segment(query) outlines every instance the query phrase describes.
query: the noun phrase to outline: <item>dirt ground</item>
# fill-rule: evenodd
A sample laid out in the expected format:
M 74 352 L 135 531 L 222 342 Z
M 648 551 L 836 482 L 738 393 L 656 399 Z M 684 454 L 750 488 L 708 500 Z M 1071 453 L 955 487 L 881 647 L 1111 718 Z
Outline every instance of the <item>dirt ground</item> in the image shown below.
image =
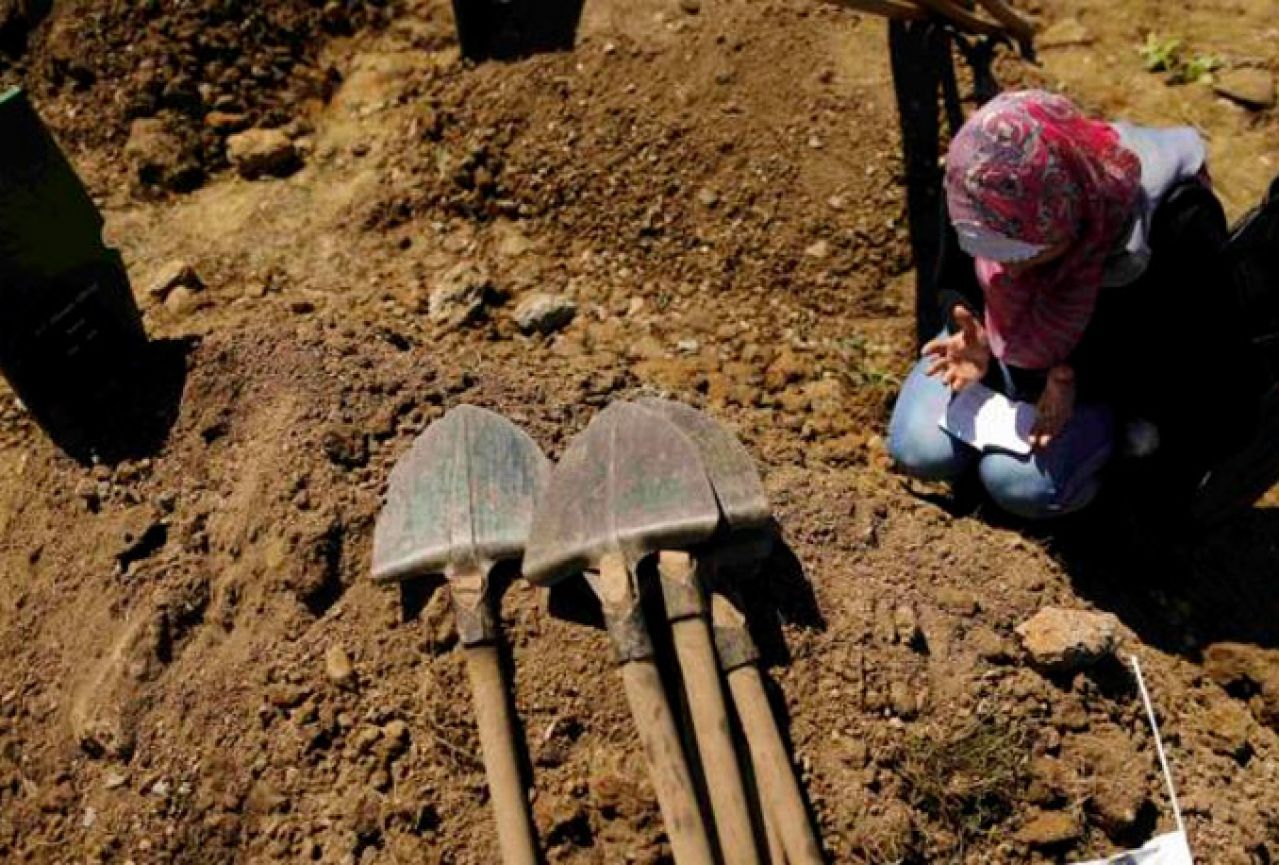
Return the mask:
M 368 579 L 372 530 L 391 465 L 428 423 L 462 401 L 504 411 L 553 455 L 611 398 L 662 393 L 702 407 L 734 427 L 759 461 L 786 543 L 748 584 L 756 629 L 810 803 L 832 862 L 1054 862 L 1100 857 L 1173 825 L 1144 714 L 1118 660 L 1086 673 L 1049 677 L 1027 663 L 1013 630 L 1044 606 L 1107 610 L 1121 619 L 1121 653 L 1141 656 L 1162 720 L 1196 858 L 1225 865 L 1279 862 L 1279 512 L 1263 504 L 1209 539 L 1173 538 L 1138 522 L 1122 494 L 1053 533 L 1027 530 L 890 473 L 881 436 L 912 351 L 913 285 L 896 114 L 883 21 L 800 0 L 586 0 L 575 52 L 478 67 L 459 61 L 447 2 L 386 3 L 145 3 L 83 0 L 60 6 L 0 63 L 0 81 L 23 81 L 105 210 L 108 240 L 123 252 L 148 327 L 186 371 L 172 429 L 153 454 L 86 467 L 59 453 L 7 392 L 0 405 L 0 860 L 7 862 L 431 862 L 473 865 L 498 861 L 460 650 L 455 649 L 446 593 L 429 584 L 394 592 Z M 665 863 L 670 855 L 605 634 L 551 614 L 541 594 L 517 580 L 502 598 L 541 843 L 551 863 Z M 1244 212 L 1279 169 L 1279 112 L 1246 110 L 1201 83 L 1171 86 L 1144 70 L 1138 48 L 1151 30 L 1234 67 L 1279 70 L 1274 0 L 1186 3 L 1047 0 L 1025 9 L 1071 44 L 1043 48 L 1038 68 L 1005 60 L 1006 76 L 1060 87 L 1093 110 L 1146 123 L 1194 123 L 1209 138 L 1214 178 L 1232 216 Z M 288 177 L 247 180 L 228 167 L 227 138 L 254 125 L 282 129 L 302 162 Z M 572 299 L 576 316 L 554 333 L 524 333 L 515 313 L 538 292 Z M 189 263 L 202 285 L 151 292 L 172 261 Z M 441 286 L 473 287 L 473 308 L 431 308 Z

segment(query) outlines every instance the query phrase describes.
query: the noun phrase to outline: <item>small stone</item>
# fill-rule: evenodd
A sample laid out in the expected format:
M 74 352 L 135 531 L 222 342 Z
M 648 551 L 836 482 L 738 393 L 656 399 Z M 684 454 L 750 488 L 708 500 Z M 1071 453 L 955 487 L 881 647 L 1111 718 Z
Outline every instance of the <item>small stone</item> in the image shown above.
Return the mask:
M 351 738 L 351 744 L 355 751 L 360 754 L 370 753 L 375 745 L 382 737 L 382 731 L 376 727 L 366 726 L 357 731 Z
M 330 681 L 340 686 L 344 686 L 353 682 L 355 673 L 350 657 L 340 644 L 335 643 L 329 647 L 325 654 L 325 672 Z
M 823 239 L 815 241 L 804 250 L 804 254 L 808 257 L 819 260 L 827 258 L 830 253 L 830 245 L 828 241 Z
M 204 123 L 207 128 L 222 134 L 230 134 L 243 130 L 250 122 L 248 116 L 242 113 L 214 110 L 205 115 Z
M 1249 109 L 1262 110 L 1274 107 L 1276 103 L 1276 92 L 1274 79 L 1269 71 L 1261 68 L 1238 68 L 1225 71 L 1216 76 L 1213 88 L 1217 94 L 1240 104 Z
M 1072 672 L 1092 665 L 1115 652 L 1118 641 L 1119 621 L 1114 615 L 1046 606 L 1016 629 L 1023 646 L 1036 666 L 1054 672 Z
M 301 165 L 301 159 L 294 144 L 283 131 L 276 129 L 252 129 L 230 136 L 227 140 L 227 158 L 240 174 L 247 179 L 254 179 L 264 176 L 286 177 L 296 171 Z
M 912 606 L 903 604 L 895 608 L 893 615 L 893 623 L 896 640 L 899 644 L 918 649 L 922 647 L 924 640 L 924 636 L 919 624 L 918 617 Z
M 527 334 L 533 332 L 548 334 L 561 329 L 568 325 L 576 315 L 577 307 L 573 300 L 564 296 L 541 293 L 534 293 L 524 298 L 515 309 L 513 317 L 518 327 Z
M 698 191 L 696 196 L 699 203 L 703 206 L 709 209 L 716 207 L 720 200 L 719 195 L 712 189 L 704 187 Z
M 141 184 L 152 185 L 179 192 L 184 192 L 198 187 L 204 178 L 204 173 L 189 147 L 158 118 L 144 118 L 133 121 L 124 151 L 126 159 L 131 163 L 136 177 Z
M 428 298 L 428 316 L 432 322 L 454 328 L 476 321 L 482 317 L 486 306 L 494 294 L 493 287 L 487 272 L 468 262 L 461 262 L 446 272 Z
M 173 315 L 180 318 L 189 315 L 200 307 L 200 302 L 194 291 L 186 287 L 180 286 L 169 292 L 164 302 L 165 308 Z
M 1046 849 L 1063 846 L 1078 840 L 1081 836 L 1081 829 L 1078 819 L 1070 812 L 1039 812 L 1028 819 L 1016 834 L 1018 840 L 1036 849 Z
M 179 287 L 184 287 L 194 292 L 202 290 L 204 285 L 193 267 L 187 262 L 180 260 L 174 260 L 165 264 L 155 275 L 146 289 L 147 294 L 158 301 L 164 301 L 173 290 Z
M 1083 46 L 1092 44 L 1096 39 L 1080 20 L 1071 16 L 1056 21 L 1047 27 L 1035 40 L 1036 46 L 1042 49 L 1060 48 L 1074 46 Z
M 700 13 L 702 7 L 701 0 L 679 0 L 679 6 L 682 11 L 690 15 L 695 15 Z
M 122 772 L 110 772 L 105 777 L 103 783 L 103 788 L 107 790 L 115 790 L 123 787 L 129 782 L 129 776 Z

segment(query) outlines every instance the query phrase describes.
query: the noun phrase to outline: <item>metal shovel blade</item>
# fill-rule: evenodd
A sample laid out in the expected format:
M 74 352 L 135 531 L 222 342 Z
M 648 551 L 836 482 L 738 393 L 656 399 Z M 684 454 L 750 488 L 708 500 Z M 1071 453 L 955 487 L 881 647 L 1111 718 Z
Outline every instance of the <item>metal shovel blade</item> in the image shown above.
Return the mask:
M 728 528 L 734 532 L 766 526 L 771 518 L 771 508 L 753 458 L 736 436 L 719 422 L 695 408 L 675 401 L 656 398 L 642 398 L 637 404 L 666 418 L 692 440 L 698 451 Z
M 631 567 L 646 555 L 660 549 L 680 549 L 710 539 L 720 522 L 719 507 L 699 454 L 691 439 L 662 415 L 631 403 L 617 402 L 606 408 L 573 440 L 553 472 L 533 522 L 523 566 L 525 576 L 535 584 L 548 585 L 596 565 L 605 554 L 621 554 Z
M 378 581 L 401 580 L 470 566 L 485 571 L 498 561 L 520 557 L 526 543 L 536 500 L 546 483 L 551 465 L 536 443 L 517 426 L 496 413 L 470 405 L 460 405 L 429 426 L 396 465 L 390 476 L 386 502 L 375 527 L 372 575 Z

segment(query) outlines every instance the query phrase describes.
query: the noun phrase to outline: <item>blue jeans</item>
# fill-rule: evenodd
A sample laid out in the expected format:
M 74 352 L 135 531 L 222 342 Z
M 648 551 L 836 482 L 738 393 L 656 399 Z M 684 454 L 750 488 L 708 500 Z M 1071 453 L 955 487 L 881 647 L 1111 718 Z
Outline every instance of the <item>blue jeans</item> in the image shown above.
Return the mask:
M 974 468 L 989 496 L 1003 509 L 1022 518 L 1045 519 L 1077 511 L 1092 501 L 1099 488 L 1098 474 L 1112 453 L 1115 436 L 1114 414 L 1104 405 L 1077 405 L 1074 414 L 1061 433 L 1044 449 L 1024 457 L 1004 452 L 982 452 L 952 437 L 937 425 L 953 393 L 943 382 L 926 374 L 930 359 L 923 359 L 911 371 L 898 398 L 889 427 L 889 452 L 901 471 L 919 479 L 933 481 L 954 481 Z

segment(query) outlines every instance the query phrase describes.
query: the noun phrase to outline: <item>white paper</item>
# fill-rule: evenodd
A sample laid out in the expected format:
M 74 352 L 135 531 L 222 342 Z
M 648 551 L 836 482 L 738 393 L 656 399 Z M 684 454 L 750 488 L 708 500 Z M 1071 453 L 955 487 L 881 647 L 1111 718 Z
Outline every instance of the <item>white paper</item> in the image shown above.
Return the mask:
M 939 422 L 941 428 L 962 441 L 982 451 L 997 449 L 1020 455 L 1028 455 L 1032 449 L 1029 437 L 1035 418 L 1035 407 L 1032 403 L 1015 402 L 981 384 L 972 384 L 952 398 Z
M 1077 863 L 1077 865 L 1194 865 L 1187 838 L 1184 832 L 1177 831 L 1157 837 L 1138 850 L 1130 851 L 1106 859 Z

